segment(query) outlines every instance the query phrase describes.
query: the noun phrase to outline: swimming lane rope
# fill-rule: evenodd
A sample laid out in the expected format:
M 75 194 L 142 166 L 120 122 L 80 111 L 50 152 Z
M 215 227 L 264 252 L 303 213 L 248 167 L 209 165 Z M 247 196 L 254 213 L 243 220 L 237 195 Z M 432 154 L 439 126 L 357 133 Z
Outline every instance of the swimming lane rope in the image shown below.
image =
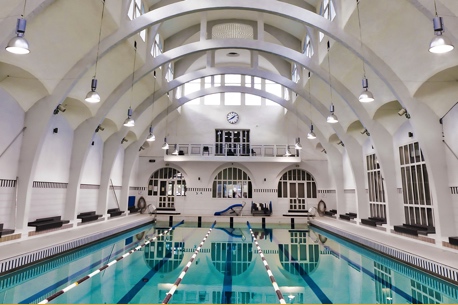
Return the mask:
M 266 270 L 268 275 L 275 290 L 277 296 L 280 302 L 280 304 L 286 304 L 286 302 L 282 294 L 270 268 L 259 245 L 255 236 L 252 230 L 250 223 L 247 220 L 247 225 L 249 229 L 259 254 L 260 254 L 261 258 Z
M 153 237 L 154 238 L 149 239 L 142 244 L 134 248 L 128 252 L 117 258 L 113 260 L 107 264 L 75 282 L 54 294 L 38 303 L 39 304 L 46 304 L 61 295 L 67 292 L 85 281 L 90 278 L 98 274 L 102 271 L 117 263 L 119 261 L 123 259 L 133 253 L 139 250 L 146 245 L 153 241 L 158 237 L 163 236 L 169 233 L 173 230 L 180 225 L 184 223 L 184 219 L 181 222 L 175 225 L 158 235 Z
M 195 259 L 197 255 L 200 251 L 203 245 L 214 227 L 216 223 L 216 221 L 214 221 L 214 222 L 209 230 L 195 251 L 191 258 L 183 269 L 181 273 L 166 296 L 162 302 L 162 304 L 168 304 L 168 303 L 175 292 L 178 286 L 184 277 L 185 275 L 192 263 Z

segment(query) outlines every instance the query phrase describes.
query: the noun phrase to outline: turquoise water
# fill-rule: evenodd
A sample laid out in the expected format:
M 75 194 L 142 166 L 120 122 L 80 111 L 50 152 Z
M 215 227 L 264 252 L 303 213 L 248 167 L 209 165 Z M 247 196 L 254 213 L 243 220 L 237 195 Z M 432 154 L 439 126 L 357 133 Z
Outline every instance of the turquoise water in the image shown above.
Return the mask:
M 287 228 L 254 229 L 254 233 L 283 296 L 287 303 L 383 303 L 458 303 L 458 287 L 397 262 L 369 251 L 316 228 L 291 230 Z M 54 299 L 49 303 L 161 303 L 209 230 L 210 225 L 202 228 L 189 227 L 185 224 L 176 228 L 170 233 L 161 237 Z M 173 295 L 169 303 L 199 303 L 218 304 L 279 303 L 279 298 L 275 291 L 247 227 L 231 229 L 216 225 Z M 98 243 L 24 269 L 0 278 L 0 303 L 38 303 L 110 262 L 154 236 L 160 234 L 169 228 L 149 225 Z

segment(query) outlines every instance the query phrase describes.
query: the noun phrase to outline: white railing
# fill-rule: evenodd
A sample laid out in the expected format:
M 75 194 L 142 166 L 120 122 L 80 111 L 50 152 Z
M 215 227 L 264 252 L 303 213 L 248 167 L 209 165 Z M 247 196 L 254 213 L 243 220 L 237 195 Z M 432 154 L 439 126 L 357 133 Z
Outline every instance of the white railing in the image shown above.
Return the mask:
M 256 144 L 225 144 L 227 145 L 219 144 L 169 144 L 169 149 L 165 151 L 165 155 L 172 156 L 170 155 L 185 156 L 226 156 L 249 157 L 300 157 L 300 150 L 296 150 L 294 144 L 287 145 L 285 144 L 268 144 L 264 145 Z M 178 152 L 175 155 L 174 152 Z

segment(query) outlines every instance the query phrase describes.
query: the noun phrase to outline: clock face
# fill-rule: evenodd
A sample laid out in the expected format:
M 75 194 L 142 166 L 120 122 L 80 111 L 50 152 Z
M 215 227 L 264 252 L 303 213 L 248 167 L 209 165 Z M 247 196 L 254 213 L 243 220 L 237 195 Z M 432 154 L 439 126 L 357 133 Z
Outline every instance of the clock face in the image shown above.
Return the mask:
M 239 119 L 239 115 L 235 112 L 229 112 L 227 115 L 227 121 L 232 124 L 233 124 L 237 123 Z

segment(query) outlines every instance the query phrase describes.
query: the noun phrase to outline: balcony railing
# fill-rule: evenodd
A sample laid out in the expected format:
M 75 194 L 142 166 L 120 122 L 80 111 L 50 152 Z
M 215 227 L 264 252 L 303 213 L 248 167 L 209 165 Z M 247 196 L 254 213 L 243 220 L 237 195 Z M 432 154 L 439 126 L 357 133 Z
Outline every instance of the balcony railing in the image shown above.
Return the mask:
M 219 157 L 224 157 L 251 158 L 255 159 L 264 158 L 298 158 L 300 161 L 300 150 L 296 150 L 294 144 L 289 145 L 283 144 L 225 144 L 227 145 L 219 144 L 169 144 L 169 149 L 165 151 L 165 157 L 168 161 L 178 157 L 215 157 L 216 160 Z M 291 159 L 290 161 L 295 161 Z

